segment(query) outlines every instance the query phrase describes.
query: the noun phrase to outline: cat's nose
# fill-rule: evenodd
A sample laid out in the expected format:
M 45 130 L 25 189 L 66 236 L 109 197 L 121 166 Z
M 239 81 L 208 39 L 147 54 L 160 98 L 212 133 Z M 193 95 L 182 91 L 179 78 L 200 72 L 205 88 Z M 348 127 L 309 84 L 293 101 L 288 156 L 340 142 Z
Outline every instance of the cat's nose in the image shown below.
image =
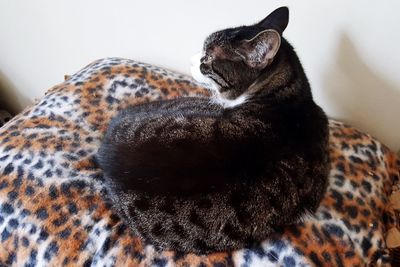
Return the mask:
M 211 68 L 207 64 L 201 63 L 200 66 L 200 71 L 204 74 L 209 72 Z

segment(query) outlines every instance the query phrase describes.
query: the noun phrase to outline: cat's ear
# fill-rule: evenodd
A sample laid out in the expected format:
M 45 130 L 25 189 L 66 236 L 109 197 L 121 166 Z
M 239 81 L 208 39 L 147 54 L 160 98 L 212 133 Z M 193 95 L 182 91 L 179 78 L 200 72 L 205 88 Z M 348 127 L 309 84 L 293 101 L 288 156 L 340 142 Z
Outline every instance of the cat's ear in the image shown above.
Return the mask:
M 282 35 L 283 32 L 286 28 L 288 24 L 289 18 L 289 9 L 286 7 L 281 7 L 277 9 L 276 9 L 260 22 L 257 25 L 265 29 L 273 29 L 277 31 Z
M 279 33 L 275 30 L 266 30 L 259 33 L 253 38 L 250 40 L 244 40 L 238 49 L 238 52 L 249 66 L 255 68 L 263 68 L 270 64 L 274 58 L 279 49 L 281 42 L 281 38 Z

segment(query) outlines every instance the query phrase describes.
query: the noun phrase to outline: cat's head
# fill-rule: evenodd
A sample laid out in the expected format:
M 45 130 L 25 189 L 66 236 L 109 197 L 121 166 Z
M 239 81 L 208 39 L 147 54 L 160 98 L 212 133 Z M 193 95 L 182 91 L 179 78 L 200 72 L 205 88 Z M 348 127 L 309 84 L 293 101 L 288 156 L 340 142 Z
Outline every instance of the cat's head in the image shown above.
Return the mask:
M 245 101 L 248 96 L 245 91 L 258 80 L 257 79 L 270 66 L 280 49 L 282 34 L 288 24 L 289 12 L 287 7 L 282 7 L 275 10 L 260 22 L 250 26 L 244 26 L 222 30 L 211 34 L 204 42 L 203 51 L 197 55 L 193 57 L 191 70 L 193 78 L 214 92 L 214 99 L 218 102 L 228 107 L 237 105 Z

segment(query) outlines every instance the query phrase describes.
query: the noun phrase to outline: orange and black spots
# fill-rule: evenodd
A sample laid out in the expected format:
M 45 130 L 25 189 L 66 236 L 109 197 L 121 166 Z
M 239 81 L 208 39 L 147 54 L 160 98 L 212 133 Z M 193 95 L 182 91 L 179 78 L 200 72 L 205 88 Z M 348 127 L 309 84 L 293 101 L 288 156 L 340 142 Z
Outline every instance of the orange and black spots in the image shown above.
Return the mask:
M 356 164 L 363 164 L 364 162 L 362 159 L 356 156 L 350 155 L 352 156 L 349 156 L 350 161 Z
M 354 253 L 353 248 L 350 242 L 340 241 L 336 239 L 332 239 L 331 243 L 327 243 L 323 245 L 317 245 L 313 243 L 309 246 L 309 250 L 305 254 L 310 260 L 313 265 L 318 266 L 364 266 L 364 260 L 361 256 Z
M 227 253 L 201 256 L 191 254 L 179 255 L 172 252 L 148 253 L 142 241 L 114 215 L 111 207 L 105 203 L 98 189 L 85 182 L 99 174 L 91 159 L 97 143 L 112 117 L 120 110 L 130 105 L 162 99 L 169 99 L 186 95 L 208 96 L 209 92 L 177 75 L 168 75 L 165 71 L 143 64 L 113 59 L 97 61 L 70 78 L 67 82 L 52 88 L 38 105 L 27 109 L 0 131 L 0 194 L 2 201 L 0 205 L 0 222 L 4 229 L 0 234 L 0 239 L 5 238 L 0 247 L 0 262 L 23 266 L 26 262 L 37 263 L 39 256 L 46 257 L 50 265 L 81 265 L 93 263 L 93 257 L 109 259 L 113 257 L 117 266 L 122 265 L 135 266 L 150 263 L 153 256 L 161 263 L 167 262 L 179 266 L 234 266 L 231 255 Z M 257 257 L 267 264 L 309 264 L 327 266 L 364 266 L 368 257 L 373 257 L 384 245 L 383 235 L 384 228 L 395 223 L 387 204 L 386 196 L 394 182 L 399 180 L 399 164 L 395 155 L 369 136 L 343 124 L 331 121 L 330 155 L 333 171 L 332 183 L 323 200 L 317 215 L 320 219 L 312 224 L 306 223 L 300 224 L 283 233 L 282 239 L 288 240 L 286 246 L 304 256 L 281 256 L 283 249 L 273 251 L 268 244 L 266 250 L 252 248 L 251 253 L 243 253 L 250 261 L 252 257 Z M 194 210 L 189 212 L 194 227 L 204 227 L 204 220 Z M 161 209 L 171 216 L 177 215 L 171 205 L 165 202 Z M 89 243 L 96 230 L 105 238 L 100 242 Z M 181 232 L 180 225 L 171 225 L 170 231 Z M 31 228 L 18 231 L 27 220 Z M 209 207 L 210 203 L 206 201 L 199 204 L 200 208 Z M 146 201 L 137 204 L 146 210 Z M 228 225 L 222 231 L 233 232 Z M 15 239 L 19 239 L 19 248 L 15 246 Z M 384 225 L 381 217 L 387 217 Z M 105 252 L 94 255 L 95 251 Z
M 47 209 L 44 207 L 40 207 L 40 208 L 35 211 L 35 212 L 37 219 L 42 220 L 44 220 L 48 218 L 49 216 Z
M 356 206 L 352 205 L 346 205 L 348 206 L 344 206 L 346 207 L 344 208 L 350 218 L 354 219 L 357 218 L 358 214 L 358 208 Z
M 233 264 L 231 256 L 229 253 L 215 253 L 213 254 L 212 254 L 207 257 L 212 267 L 213 266 L 232 266 Z
M 364 179 L 361 183 L 362 189 L 368 194 L 370 194 L 372 191 L 372 185 L 369 181 L 365 180 Z
M 343 211 L 344 202 L 344 198 L 342 194 L 338 191 L 334 189 L 332 189 L 327 192 L 328 196 L 327 196 L 323 199 L 321 204 L 325 204 L 326 207 L 332 207 L 336 210 L 340 212 Z
M 83 160 L 79 160 L 75 163 L 73 165 L 74 169 L 78 171 L 92 171 L 97 170 L 96 161 L 95 163 L 94 158 L 84 158 Z M 83 150 L 81 153 L 77 153 L 79 157 L 84 157 L 88 154 Z
M 43 130 L 54 129 L 67 129 L 71 127 L 72 126 L 71 121 L 64 120 L 59 117 L 54 117 L 50 118 L 46 116 L 47 117 L 39 117 L 35 119 L 26 121 L 21 124 L 20 128 L 25 130 L 23 131 L 30 131 L 27 129 L 35 129 L 35 130 L 39 129 Z
M 211 266 L 209 267 L 218 266 L 233 266 L 233 263 L 231 257 L 229 253 L 214 253 L 216 254 L 211 254 L 207 256 L 199 256 L 194 254 L 180 255 L 178 256 L 176 261 L 175 262 L 176 266 L 206 266 L 204 267 Z
M 8 163 L 4 169 L 2 175 L 8 175 L 12 172 L 13 172 L 15 167 L 14 167 L 13 163 Z
M 299 228 L 292 227 L 289 232 L 287 232 L 285 236 L 291 236 L 291 243 L 295 244 L 300 253 L 306 255 L 315 266 L 329 266 L 333 265 L 338 266 L 348 266 L 349 263 L 356 262 L 361 263 L 361 259 L 356 260 L 352 259 L 350 260 L 344 256 L 346 251 L 352 251 L 353 245 L 350 241 L 346 239 L 346 234 L 340 225 L 337 225 L 333 223 L 321 224 L 323 225 L 315 224 L 307 224 L 303 227 Z

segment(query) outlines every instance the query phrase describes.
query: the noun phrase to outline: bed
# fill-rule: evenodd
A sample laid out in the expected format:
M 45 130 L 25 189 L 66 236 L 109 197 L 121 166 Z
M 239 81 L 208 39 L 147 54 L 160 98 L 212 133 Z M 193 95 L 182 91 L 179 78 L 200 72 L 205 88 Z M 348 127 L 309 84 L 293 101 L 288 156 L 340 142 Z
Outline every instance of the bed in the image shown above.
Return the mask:
M 207 91 L 197 84 L 189 77 L 154 66 L 120 58 L 106 58 L 94 62 L 47 91 L 46 95 L 34 105 L 27 108 L 0 129 L 0 266 L 194 266 L 366 266 L 389 266 L 394 261 L 398 242 L 398 205 L 399 161 L 394 153 L 371 136 L 341 122 L 330 119 L 330 155 L 332 163 L 328 189 L 316 213 L 299 223 L 286 227 L 255 248 L 221 252 L 208 255 L 183 254 L 172 251 L 157 252 L 150 244 L 145 244 L 119 219 L 107 197 L 107 190 L 102 183 L 103 177 L 93 157 L 99 146 L 110 119 L 122 108 L 142 102 L 188 96 L 207 96 Z

